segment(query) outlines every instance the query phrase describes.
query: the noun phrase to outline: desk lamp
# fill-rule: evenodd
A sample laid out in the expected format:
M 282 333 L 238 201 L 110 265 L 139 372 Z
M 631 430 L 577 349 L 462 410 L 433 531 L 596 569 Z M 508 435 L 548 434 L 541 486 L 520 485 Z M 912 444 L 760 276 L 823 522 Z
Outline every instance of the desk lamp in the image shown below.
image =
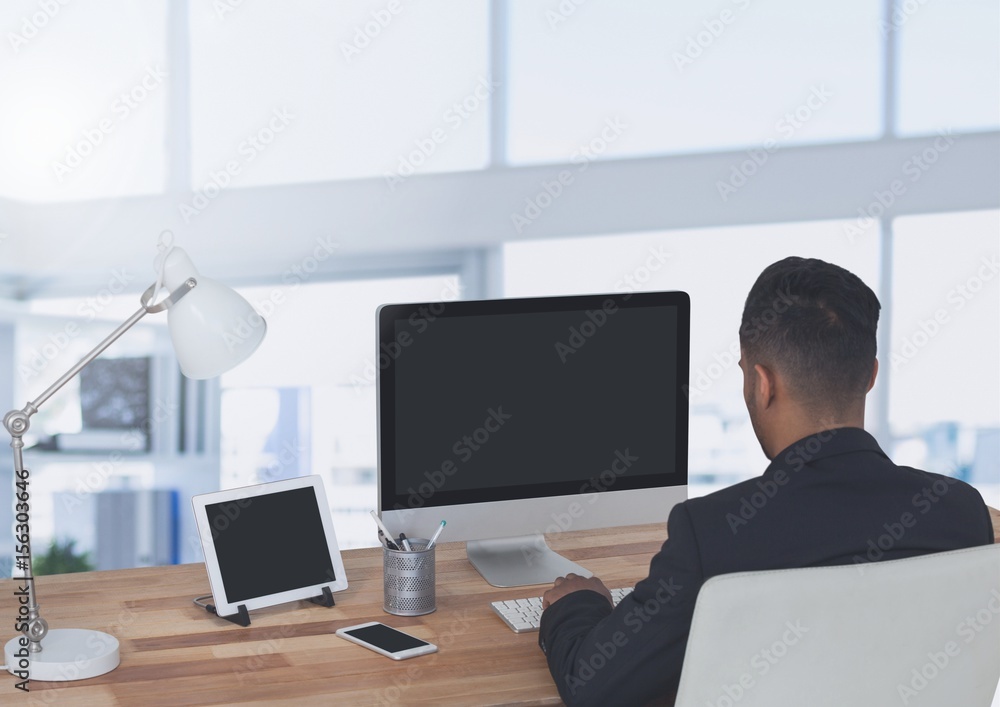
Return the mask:
M 5 652 L 8 670 L 15 675 L 43 681 L 61 681 L 91 678 L 111 671 L 119 665 L 119 642 L 114 636 L 98 631 L 79 629 L 50 629 L 39 612 L 31 566 L 30 540 L 28 532 L 28 471 L 22 463 L 23 434 L 29 429 L 29 420 L 47 400 L 146 314 L 167 311 L 170 336 L 182 373 L 189 378 L 203 379 L 217 376 L 241 363 L 255 351 L 265 335 L 266 324 L 246 300 L 230 288 L 200 275 L 184 251 L 165 243 L 157 260 L 158 280 L 140 296 L 141 308 L 38 397 L 23 408 L 6 414 L 2 422 L 10 435 L 14 458 L 14 495 L 17 543 L 16 564 L 26 574 L 13 580 L 27 584 L 26 603 L 21 604 L 15 623 L 24 634 L 7 642 Z M 169 293 L 160 303 L 153 303 L 162 284 Z

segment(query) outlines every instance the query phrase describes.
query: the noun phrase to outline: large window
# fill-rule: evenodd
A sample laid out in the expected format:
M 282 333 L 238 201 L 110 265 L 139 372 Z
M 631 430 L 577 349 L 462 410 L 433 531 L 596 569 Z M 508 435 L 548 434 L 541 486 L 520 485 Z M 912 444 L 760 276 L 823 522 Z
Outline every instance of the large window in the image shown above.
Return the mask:
M 990 505 L 1000 506 L 1000 303 L 1000 212 L 989 211 L 900 218 L 893 223 L 893 319 L 891 352 L 883 352 L 883 366 L 890 368 L 890 423 L 906 463 L 963 478 L 979 486 Z
M 997 446 L 1000 442 L 1000 343 L 998 211 L 902 218 L 893 223 L 892 288 L 885 293 L 880 276 L 882 265 L 878 237 L 855 239 L 846 236 L 848 222 L 821 222 L 565 239 L 506 245 L 504 249 L 504 292 L 509 296 L 636 290 L 679 289 L 692 297 L 691 410 L 690 459 L 692 496 L 761 472 L 767 463 L 751 430 L 743 403 L 737 331 L 746 293 L 764 266 L 789 254 L 820 258 L 847 267 L 881 295 L 885 326 L 891 326 L 892 349 L 880 351 L 880 375 L 868 402 L 867 423 L 877 422 L 876 397 L 889 394 L 889 434 L 881 440 L 901 462 L 964 478 L 975 484 L 991 505 L 1000 502 Z
M 998 4 L 993 0 L 894 3 L 848 0 L 825 7 L 790 0 L 665 3 L 647 0 L 548 3 L 426 0 L 416 4 L 378 0 L 348 3 L 295 0 L 275 5 L 244 3 L 105 2 L 84 12 L 74 4 L 11 0 L 0 9 L 7 45 L 0 54 L 0 90 L 6 101 L 0 116 L 0 194 L 24 201 L 59 201 L 164 193 L 169 172 L 172 188 L 216 189 L 374 177 L 388 178 L 485 168 L 489 164 L 523 164 L 883 138 L 887 112 L 898 135 L 994 130 L 1000 125 L 1000 54 L 997 50 Z M 491 23 L 505 7 L 504 22 Z

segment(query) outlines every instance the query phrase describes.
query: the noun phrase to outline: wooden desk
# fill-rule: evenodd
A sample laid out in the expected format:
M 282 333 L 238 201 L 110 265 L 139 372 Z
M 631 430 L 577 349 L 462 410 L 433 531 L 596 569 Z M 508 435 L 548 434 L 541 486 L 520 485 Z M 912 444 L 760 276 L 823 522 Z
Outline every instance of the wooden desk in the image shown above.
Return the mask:
M 113 672 L 91 680 L 67 683 L 32 682 L 29 699 L 14 690 L 15 677 L 0 678 L 0 704 L 77 705 L 203 705 L 254 703 L 312 705 L 429 704 L 437 705 L 560 704 L 535 633 L 515 634 L 495 615 L 489 604 L 493 600 L 540 595 L 546 586 L 497 589 L 487 584 L 467 561 L 463 543 L 443 543 L 437 550 L 437 612 L 409 619 L 382 612 L 382 561 L 380 548 L 346 551 L 344 557 L 349 588 L 335 595 L 336 607 L 325 608 L 302 602 L 251 612 L 252 626 L 243 629 L 209 614 L 192 604 L 190 599 L 210 592 L 206 571 L 201 564 L 40 577 L 36 580 L 42 615 L 53 628 L 88 628 L 108 632 L 121 640 L 121 665 Z M 649 561 L 667 534 L 663 524 L 605 530 L 568 532 L 548 537 L 552 548 L 600 575 L 611 587 L 632 585 L 647 575 Z M 438 653 L 397 663 L 334 636 L 335 629 L 370 620 L 379 620 L 439 645 Z M 0 616 L 5 617 L 3 641 L 13 637 L 14 581 L 0 581 Z
M 463 543 L 440 544 L 437 555 L 437 612 L 424 617 L 408 618 L 389 616 L 382 611 L 382 568 L 379 548 L 344 552 L 349 588 L 335 595 L 337 607 L 327 609 L 303 602 L 252 612 L 252 627 L 241 628 L 210 615 L 190 602 L 193 597 L 210 592 L 205 568 L 201 564 L 44 577 L 36 579 L 43 615 L 53 627 L 98 629 L 120 639 L 122 663 L 114 672 L 92 680 L 69 683 L 32 683 L 29 699 L 14 693 L 14 676 L 0 677 L 0 704 L 75 705 L 205 705 L 254 703 L 310 705 L 432 704 L 436 705 L 559 704 L 559 700 L 534 634 L 513 634 L 489 608 L 490 601 L 541 594 L 544 586 L 498 589 L 489 586 L 467 562 Z M 605 530 L 572 532 L 548 537 L 553 548 L 601 576 L 609 586 L 630 586 L 647 575 L 648 562 L 666 537 L 662 524 Z M 371 620 L 383 621 L 439 645 L 435 654 L 397 663 L 333 636 L 336 628 Z M 13 580 L 0 581 L 0 617 L 16 616 Z M 991 509 L 996 535 L 1000 543 L 1000 512 Z M 13 637 L 12 620 L 4 622 L 3 641 Z

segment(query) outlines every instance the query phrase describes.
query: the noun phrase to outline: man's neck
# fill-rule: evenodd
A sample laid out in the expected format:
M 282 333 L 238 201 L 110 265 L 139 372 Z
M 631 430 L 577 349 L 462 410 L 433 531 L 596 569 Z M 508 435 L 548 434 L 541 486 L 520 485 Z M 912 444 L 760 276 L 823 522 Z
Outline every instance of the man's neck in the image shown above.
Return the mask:
M 815 413 L 797 407 L 771 425 L 767 439 L 766 456 L 772 460 L 778 453 L 800 440 L 827 430 L 849 427 L 864 428 L 864 410 L 855 411 L 833 415 L 822 415 L 817 417 Z

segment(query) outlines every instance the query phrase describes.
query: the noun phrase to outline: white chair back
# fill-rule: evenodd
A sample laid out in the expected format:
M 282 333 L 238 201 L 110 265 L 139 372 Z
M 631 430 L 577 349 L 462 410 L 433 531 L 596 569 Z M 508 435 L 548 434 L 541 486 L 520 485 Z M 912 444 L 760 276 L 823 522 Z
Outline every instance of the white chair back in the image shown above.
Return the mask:
M 827 707 L 947 706 L 990 707 L 1000 679 L 1000 544 L 877 563 L 727 574 L 711 578 L 703 586 L 697 599 L 675 707 Z

